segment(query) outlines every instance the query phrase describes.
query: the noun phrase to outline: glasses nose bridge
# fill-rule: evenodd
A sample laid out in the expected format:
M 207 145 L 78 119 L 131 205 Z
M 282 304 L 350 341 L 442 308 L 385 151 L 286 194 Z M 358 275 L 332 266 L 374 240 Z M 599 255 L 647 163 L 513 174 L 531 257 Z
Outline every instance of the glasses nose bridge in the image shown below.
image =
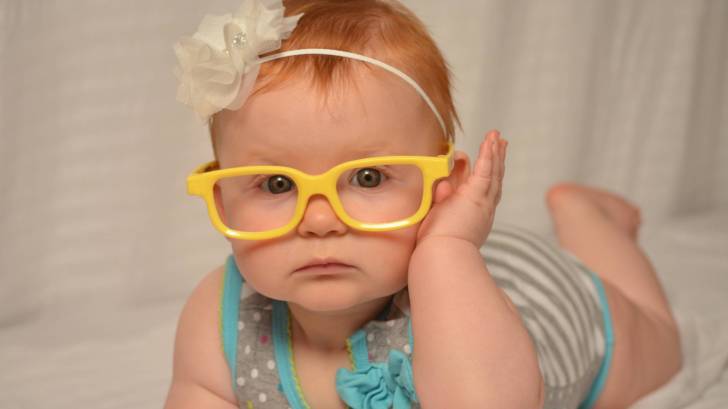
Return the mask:
M 302 177 L 304 181 L 305 187 L 303 194 L 302 194 L 304 202 L 308 202 L 310 198 L 316 195 L 324 196 L 332 207 L 335 207 L 337 191 L 336 190 L 337 168 L 332 168 L 325 172 L 317 175 L 303 174 Z

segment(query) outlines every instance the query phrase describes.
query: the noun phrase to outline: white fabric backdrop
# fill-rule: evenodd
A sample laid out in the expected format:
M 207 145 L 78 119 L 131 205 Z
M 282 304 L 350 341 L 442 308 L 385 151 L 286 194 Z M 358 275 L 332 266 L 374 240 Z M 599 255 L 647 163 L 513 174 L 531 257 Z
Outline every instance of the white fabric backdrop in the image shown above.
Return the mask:
M 186 172 L 212 156 L 206 131 L 188 109 L 175 101 L 172 45 L 181 34 L 191 34 L 205 13 L 221 14 L 237 8 L 237 0 L 74 1 L 0 0 L 0 183 L 0 351 L 0 363 L 39 363 L 32 356 L 47 348 L 50 363 L 94 344 L 96 359 L 110 359 L 122 349 L 147 363 L 148 380 L 168 381 L 174 325 L 184 299 L 203 274 L 220 264 L 229 250 L 228 243 L 211 228 L 201 202 L 184 194 Z M 497 218 L 547 233 L 550 227 L 543 199 L 546 189 L 557 180 L 574 180 L 603 187 L 624 194 L 642 207 L 646 231 L 661 232 L 674 221 L 706 214 L 718 222 L 698 228 L 696 235 L 724 239 L 728 205 L 728 0 L 555 0 L 551 1 L 473 0 L 454 3 L 434 0 L 405 0 L 428 25 L 454 70 L 456 101 L 464 127 L 456 145 L 473 154 L 484 132 L 496 127 L 510 143 L 505 190 Z M 139 360 L 126 361 L 116 382 L 132 387 L 130 373 L 139 368 Z M 166 392 L 148 387 L 136 401 L 122 400 L 132 406 L 162 398 Z M 715 280 L 728 292 L 725 255 L 714 264 L 723 274 Z M 77 396 L 67 398 L 69 408 L 83 401 Z M 140 336 L 155 340 L 155 345 L 139 343 Z M 27 376 L 44 373 L 40 363 Z M 9 402 L 31 402 L 26 394 Z M 84 368 L 98 366 L 72 358 Z M 718 244 L 716 258 L 726 253 Z

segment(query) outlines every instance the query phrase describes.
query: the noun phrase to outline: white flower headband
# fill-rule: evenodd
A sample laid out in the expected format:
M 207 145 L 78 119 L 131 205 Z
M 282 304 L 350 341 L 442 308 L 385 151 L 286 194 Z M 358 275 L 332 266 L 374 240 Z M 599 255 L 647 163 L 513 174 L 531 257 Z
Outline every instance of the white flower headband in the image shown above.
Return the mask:
M 173 47 L 179 63 L 173 72 L 180 82 L 177 93 L 177 100 L 191 107 L 206 123 L 211 115 L 223 109 L 235 110 L 241 107 L 252 91 L 261 64 L 272 60 L 299 55 L 329 55 L 349 58 L 378 66 L 400 77 L 412 86 L 421 96 L 435 115 L 444 133 L 448 134 L 443 119 L 426 93 L 413 79 L 403 72 L 381 61 L 359 54 L 334 49 L 301 49 L 282 52 L 261 58 L 257 56 L 280 48 L 282 39 L 288 38 L 303 14 L 285 18 L 281 0 L 244 0 L 235 15 L 227 14 L 220 16 L 206 15 L 201 22 L 197 31 L 192 37 L 184 36 Z

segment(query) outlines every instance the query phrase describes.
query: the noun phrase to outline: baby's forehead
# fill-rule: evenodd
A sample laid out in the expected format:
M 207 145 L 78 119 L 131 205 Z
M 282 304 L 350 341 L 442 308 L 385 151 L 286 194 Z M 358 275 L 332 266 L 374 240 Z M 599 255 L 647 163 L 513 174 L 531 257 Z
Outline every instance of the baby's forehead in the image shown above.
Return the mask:
M 225 153 L 230 160 L 229 166 L 262 165 L 274 165 L 294 167 L 311 171 L 317 169 L 322 171 L 342 162 L 365 158 L 385 156 L 436 155 L 441 153 L 436 148 L 437 144 L 430 143 L 416 135 L 397 135 L 386 138 L 374 138 L 341 136 L 340 138 L 319 138 L 312 136 L 305 140 L 288 140 L 284 138 L 260 138 L 252 137 L 237 150 Z
M 437 154 L 437 148 L 442 146 L 443 135 L 427 106 L 423 104 L 420 97 L 406 84 L 393 88 L 387 81 L 382 82 L 374 77 L 357 82 L 357 86 L 345 87 L 323 94 L 306 82 L 293 82 L 257 95 L 249 99 L 243 108 L 226 116 L 226 123 L 221 130 L 220 156 L 234 159 L 238 163 L 264 159 L 270 162 L 299 157 L 338 158 L 349 160 L 365 157 L 389 155 L 422 155 Z

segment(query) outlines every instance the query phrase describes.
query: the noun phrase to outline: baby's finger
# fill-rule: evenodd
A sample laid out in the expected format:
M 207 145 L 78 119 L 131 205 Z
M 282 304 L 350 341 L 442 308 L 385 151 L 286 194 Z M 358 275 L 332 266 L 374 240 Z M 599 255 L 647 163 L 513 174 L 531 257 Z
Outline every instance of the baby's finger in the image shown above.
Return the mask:
M 492 131 L 487 134 L 485 138 L 481 143 L 478 156 L 475 163 L 472 174 L 465 183 L 466 188 L 473 195 L 472 199 L 479 203 L 486 197 L 492 182 L 495 163 L 494 158 L 494 148 L 496 131 Z
M 497 176 L 493 177 L 501 188 L 504 177 L 505 171 L 505 163 L 507 140 L 500 139 L 498 145 L 498 156 L 496 160 L 495 166 L 497 167 Z
M 497 163 L 495 146 L 497 145 L 497 131 L 492 131 L 487 134 L 481 148 L 481 154 L 479 158 L 482 160 L 482 166 L 477 174 L 480 177 L 485 180 L 489 181 L 493 179 L 494 174 Z
M 496 133 L 496 138 L 493 145 L 493 170 L 491 186 L 488 192 L 488 197 L 491 202 L 497 203 L 499 199 L 499 194 L 501 186 L 501 175 L 502 169 L 501 165 L 502 161 L 502 144 L 503 142 L 500 138 L 500 133 Z
M 499 182 L 501 173 L 501 163 L 502 151 L 501 149 L 502 141 L 500 138 L 500 133 L 496 133 L 493 146 L 493 172 L 492 177 L 495 182 Z
M 497 165 L 499 170 L 498 169 L 497 187 L 495 197 L 495 202 L 497 205 L 500 201 L 502 193 L 503 182 L 505 171 L 505 162 L 507 147 L 508 142 L 505 140 L 501 140 L 499 146 L 499 154 L 498 161 Z
M 500 172 L 499 170 L 500 181 L 502 182 L 505 172 L 505 167 L 506 155 L 508 143 L 506 140 L 502 140 L 501 146 L 500 161 L 499 166 L 500 164 Z

